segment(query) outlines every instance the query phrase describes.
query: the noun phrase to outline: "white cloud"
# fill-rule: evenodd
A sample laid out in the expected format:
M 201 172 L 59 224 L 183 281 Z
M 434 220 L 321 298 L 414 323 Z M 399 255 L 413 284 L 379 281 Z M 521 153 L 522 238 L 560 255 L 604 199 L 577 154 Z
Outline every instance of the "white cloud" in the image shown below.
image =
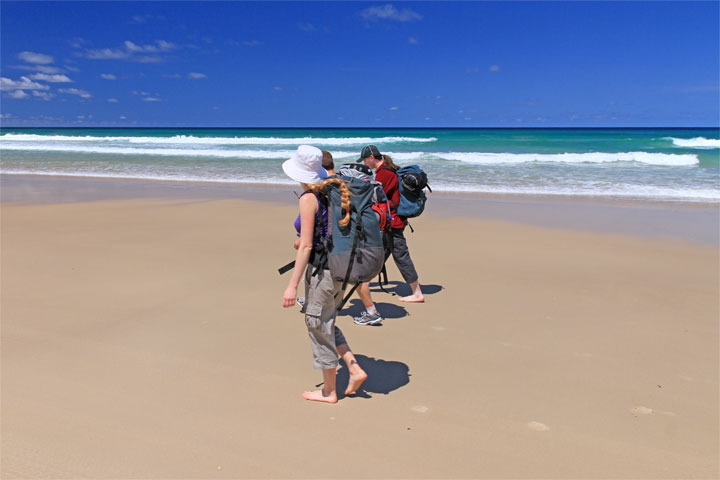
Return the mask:
M 188 74 L 188 78 L 194 79 L 198 79 L 207 78 L 207 75 L 206 75 L 202 73 L 195 72 L 191 72 Z
M 175 44 L 162 40 L 157 40 L 151 44 L 142 45 L 126 40 L 122 46 L 118 48 L 112 48 L 94 49 L 86 50 L 85 56 L 89 59 L 102 60 L 121 60 L 134 61 L 142 63 L 155 63 L 164 61 L 163 57 L 157 54 L 166 53 L 178 48 Z
M 128 52 L 158 53 L 170 51 L 177 47 L 173 43 L 162 40 L 157 40 L 154 44 L 140 45 L 128 40 L 123 43 Z
M 389 108 L 389 110 L 394 111 L 398 110 L 398 107 L 397 106 L 393 106 Z
M 249 41 L 244 41 L 240 43 L 244 46 L 253 47 L 258 46 L 263 44 L 263 42 L 256 40 L 253 40 Z
M 427 121 L 431 120 L 431 117 L 425 117 L 426 122 Z
M 501 67 L 497 65 L 492 65 L 489 67 L 489 71 L 492 72 L 499 72 L 501 69 Z
M 67 89 L 59 89 L 58 91 L 61 93 L 76 95 L 86 99 L 91 98 L 92 96 L 89 92 L 82 90 L 74 88 L 69 88 Z
M 14 65 L 9 68 L 24 70 L 32 71 L 50 74 L 62 73 L 64 71 L 59 68 L 54 66 L 40 65 Z
M 118 118 L 122 120 L 127 119 L 127 117 L 123 115 L 124 116 L 121 116 Z
M 105 48 L 103 49 L 95 49 L 87 51 L 87 58 L 92 59 L 101 59 L 105 60 L 110 59 L 126 59 L 131 55 L 126 50 Z
M 133 90 L 131 93 L 135 95 L 146 96 L 151 95 L 148 92 L 140 91 Z
M 273 90 L 278 91 L 282 91 L 283 89 L 283 88 L 278 86 L 274 86 L 273 89 Z
M 7 119 L 12 117 L 12 114 L 8 113 L 0 113 L 0 119 Z
M 472 120 L 472 117 L 464 117 L 463 120 L 468 121 Z
M 164 74 L 163 77 L 168 78 L 182 78 L 182 75 L 178 74 Z
M 408 43 L 413 45 L 418 44 L 418 42 L 417 38 L 413 37 L 409 37 L 408 39 Z
M 42 73 L 36 73 L 38 74 L 33 74 L 28 77 L 32 79 L 44 81 L 52 83 L 69 83 L 73 81 L 65 75 L 57 74 L 51 74 L 53 75 Z
M 404 22 L 418 21 L 424 18 L 420 14 L 408 8 L 399 10 L 390 4 L 382 6 L 376 6 L 368 8 L 359 14 L 367 21 L 390 20 Z
M 11 79 L 4 77 L 0 77 L 0 90 L 4 91 L 15 90 L 47 90 L 50 88 L 46 85 L 40 84 L 32 81 L 28 77 L 22 76 L 19 81 L 15 81 Z
M 117 76 L 113 74 L 102 74 L 99 76 L 103 79 L 108 80 L 116 80 L 117 78 Z
M 45 91 L 41 91 L 33 90 L 32 92 L 33 96 L 40 98 L 47 101 L 51 100 L 56 95 Z
M 52 56 L 35 52 L 25 51 L 18 54 L 18 58 L 27 63 L 40 64 L 44 65 L 53 63 L 54 61 Z
M 163 101 L 159 98 L 153 97 L 145 97 L 141 100 L 148 102 L 158 102 Z
M 118 103 L 118 100 L 115 98 L 109 98 L 108 97 L 107 102 L 112 103 Z
M 29 97 L 29 95 L 23 91 L 21 90 L 16 90 L 11 92 L 7 95 L 11 98 L 16 99 L 24 99 Z

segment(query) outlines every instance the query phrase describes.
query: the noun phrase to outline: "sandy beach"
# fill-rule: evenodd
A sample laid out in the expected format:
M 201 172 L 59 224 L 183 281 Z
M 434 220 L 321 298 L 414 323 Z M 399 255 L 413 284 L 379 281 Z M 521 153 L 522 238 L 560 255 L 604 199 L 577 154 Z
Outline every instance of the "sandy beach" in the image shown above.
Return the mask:
M 381 327 L 358 327 L 351 322 L 361 307 L 356 298 L 337 317 L 354 352 L 370 376 L 362 391 L 331 406 L 304 401 L 299 394 L 321 382 L 320 373 L 312 369 L 306 329 L 298 309 L 281 309 L 281 298 L 288 279 L 276 270 L 294 257 L 292 221 L 298 211 L 288 190 L 229 187 L 219 192 L 197 186 L 157 186 L 164 194 L 155 196 L 132 182 L 114 181 L 85 195 L 67 187 L 83 180 L 3 180 L 1 273 L 2 325 L 2 478 L 718 478 L 719 281 L 716 207 L 613 205 L 567 199 L 537 202 L 478 197 L 432 201 L 407 238 L 427 299 L 425 304 L 403 305 L 373 285 L 374 296 L 385 321 Z M 407 293 L 394 264 L 388 263 L 392 292 Z M 348 374 L 340 367 L 340 390 Z

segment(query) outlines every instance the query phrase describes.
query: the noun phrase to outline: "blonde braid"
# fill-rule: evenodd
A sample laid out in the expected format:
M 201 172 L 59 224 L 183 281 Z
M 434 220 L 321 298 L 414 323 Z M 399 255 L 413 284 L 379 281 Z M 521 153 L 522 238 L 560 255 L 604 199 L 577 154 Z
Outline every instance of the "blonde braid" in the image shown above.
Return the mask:
M 338 222 L 340 226 L 346 226 L 350 221 L 351 193 L 345 182 L 337 178 L 329 178 L 318 184 L 312 184 L 308 185 L 308 189 L 314 193 L 319 193 L 328 186 L 333 183 L 338 184 L 341 192 L 341 206 L 346 215 Z

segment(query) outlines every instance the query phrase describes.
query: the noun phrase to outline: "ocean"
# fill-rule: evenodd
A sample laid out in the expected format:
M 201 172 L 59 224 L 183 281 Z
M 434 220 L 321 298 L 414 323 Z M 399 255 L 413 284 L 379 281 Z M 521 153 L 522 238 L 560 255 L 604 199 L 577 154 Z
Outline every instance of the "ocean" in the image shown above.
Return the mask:
M 202 128 L 162 129 L 50 129 L 4 128 L 0 131 L 0 174 L 44 175 L 234 183 L 293 184 L 282 172 L 280 165 L 301 144 L 309 144 L 331 151 L 337 165 L 356 161 L 363 146 L 372 142 L 399 165 L 418 164 L 427 172 L 431 187 L 437 191 L 534 195 L 583 196 L 688 202 L 720 203 L 720 130 L 716 129 L 211 129 Z

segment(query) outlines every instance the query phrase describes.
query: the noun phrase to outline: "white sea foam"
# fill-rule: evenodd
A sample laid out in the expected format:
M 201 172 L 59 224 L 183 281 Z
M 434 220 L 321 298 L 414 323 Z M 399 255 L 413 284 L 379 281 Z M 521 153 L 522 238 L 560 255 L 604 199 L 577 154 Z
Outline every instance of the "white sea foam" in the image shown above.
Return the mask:
M 581 153 L 544 154 L 536 153 L 519 154 L 509 153 L 457 152 L 447 152 L 445 153 L 433 153 L 432 156 L 469 163 L 480 164 L 517 164 L 533 162 L 564 163 L 578 164 L 589 163 L 635 162 L 649 165 L 668 166 L 682 166 L 695 165 L 699 163 L 698 157 L 693 154 L 673 154 L 638 152 L 631 152 L 609 153 L 603 152 Z
M 523 186 L 461 185 L 445 182 L 433 182 L 433 191 L 524 195 L 577 196 L 610 197 L 682 201 L 685 202 L 720 203 L 720 190 L 703 188 L 678 188 L 630 184 L 613 185 L 600 188 L 593 182 L 577 182 L 573 185 L 559 186 Z M 59 170 L 50 168 L 33 170 L 2 168 L 0 173 L 10 175 L 42 175 L 76 177 L 129 179 L 171 181 L 223 183 L 295 185 L 295 182 L 281 175 L 271 175 L 261 174 L 236 176 L 204 173 L 199 175 L 182 171 L 168 172 L 155 172 L 124 170 L 112 172 L 87 169 L 77 169 Z
M 290 158 L 295 151 L 291 150 L 246 150 L 198 149 L 123 147 L 49 144 L 45 145 L 38 145 L 4 142 L 0 144 L 0 149 L 5 150 L 30 151 L 59 152 L 69 152 L 85 154 L 143 155 L 198 157 L 236 158 L 255 159 L 273 159 Z
M 675 146 L 687 148 L 707 149 L 711 149 L 720 148 L 720 139 L 710 139 L 702 137 L 697 137 L 688 139 L 671 137 L 665 137 L 666 139 L 671 140 Z
M 303 144 L 326 145 L 354 145 L 392 143 L 426 143 L 438 141 L 436 137 L 402 137 L 398 136 L 378 137 L 299 137 L 293 138 L 271 137 L 202 137 L 183 135 L 168 137 L 144 137 L 122 136 L 101 137 L 97 136 L 73 136 L 51 135 L 21 134 L 8 134 L 0 135 L 0 143 L 5 141 L 28 142 L 97 143 L 101 142 L 139 144 L 186 145 L 297 145 Z
M 667 166 L 687 166 L 699 164 L 699 158 L 693 154 L 673 154 L 638 152 L 610 153 L 601 152 L 591 153 L 573 153 L 551 154 L 529 153 L 525 154 L 473 152 L 386 152 L 397 161 L 450 160 L 483 165 L 503 164 L 518 164 L 536 162 L 579 164 L 590 163 L 635 162 L 648 165 Z M 209 148 L 174 148 L 131 146 L 113 146 L 52 143 L 36 144 L 12 141 L 2 141 L 0 145 L 1 150 L 24 151 L 69 152 L 85 154 L 120 155 L 141 155 L 251 159 L 280 159 L 292 157 L 294 150 L 235 149 Z M 351 151 L 334 151 L 333 154 L 337 162 L 353 161 L 357 159 L 359 153 Z

